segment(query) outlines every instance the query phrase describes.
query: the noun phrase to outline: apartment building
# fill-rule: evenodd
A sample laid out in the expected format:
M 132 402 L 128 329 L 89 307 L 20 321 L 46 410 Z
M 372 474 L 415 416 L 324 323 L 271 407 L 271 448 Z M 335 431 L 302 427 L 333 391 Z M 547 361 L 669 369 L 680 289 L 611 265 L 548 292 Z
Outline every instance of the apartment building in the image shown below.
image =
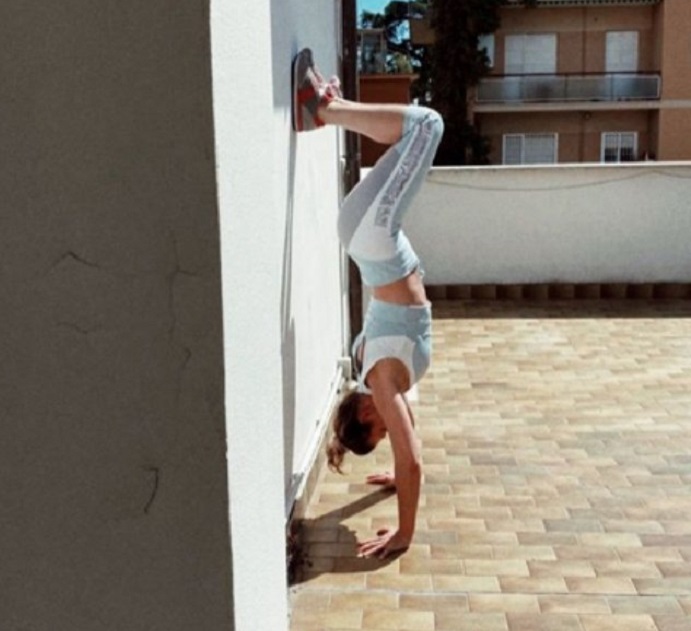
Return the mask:
M 691 3 L 686 0 L 543 0 L 536 8 L 508 7 L 502 11 L 502 28 L 484 41 L 492 62 L 492 73 L 478 85 L 472 109 L 474 121 L 491 142 L 491 162 L 505 164 L 633 161 L 647 159 L 674 160 L 691 159 Z
M 491 62 L 491 71 L 474 92 L 470 110 L 472 119 L 491 144 L 490 161 L 494 164 L 526 164 L 635 161 L 650 159 L 670 161 L 691 159 L 691 2 L 687 0 L 539 0 L 534 8 L 518 0 L 501 10 L 501 29 L 481 40 Z M 430 41 L 430 31 L 418 23 L 411 30 L 419 42 Z

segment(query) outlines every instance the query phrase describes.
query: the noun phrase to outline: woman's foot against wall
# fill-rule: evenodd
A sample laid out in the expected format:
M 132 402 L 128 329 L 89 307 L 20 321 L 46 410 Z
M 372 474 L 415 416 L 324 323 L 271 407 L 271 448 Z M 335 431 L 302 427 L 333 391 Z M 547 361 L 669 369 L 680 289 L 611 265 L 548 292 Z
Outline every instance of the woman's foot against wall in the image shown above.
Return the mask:
M 292 83 L 293 129 L 297 132 L 313 131 L 325 125 L 325 121 L 320 117 L 320 107 L 324 107 L 334 99 L 340 96 L 340 82 L 326 82 L 314 65 L 312 52 L 309 48 L 305 48 L 297 54 L 293 61 L 292 74 Z

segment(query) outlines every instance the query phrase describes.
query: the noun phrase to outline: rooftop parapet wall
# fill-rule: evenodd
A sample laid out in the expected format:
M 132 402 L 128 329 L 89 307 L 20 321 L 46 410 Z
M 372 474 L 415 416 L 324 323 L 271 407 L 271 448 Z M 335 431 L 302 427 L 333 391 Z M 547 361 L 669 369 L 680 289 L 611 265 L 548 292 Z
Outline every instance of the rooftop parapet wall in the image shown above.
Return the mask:
M 688 200 L 691 165 L 687 163 L 648 163 L 621 166 L 490 167 L 433 169 L 406 218 L 405 229 L 422 260 L 429 285 L 541 283 L 645 283 L 688 282 L 691 278 L 691 250 L 687 247 L 691 224 Z

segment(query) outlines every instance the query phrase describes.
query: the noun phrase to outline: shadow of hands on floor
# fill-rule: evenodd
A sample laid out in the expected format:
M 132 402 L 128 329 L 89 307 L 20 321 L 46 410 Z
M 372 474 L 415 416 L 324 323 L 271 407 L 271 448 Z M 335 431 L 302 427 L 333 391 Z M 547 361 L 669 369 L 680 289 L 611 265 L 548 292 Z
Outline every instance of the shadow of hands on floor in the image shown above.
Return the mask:
M 360 533 L 359 540 L 354 530 L 341 522 L 395 495 L 395 488 L 381 488 L 346 505 L 312 519 L 302 519 L 295 522 L 289 545 L 289 583 L 293 585 L 309 581 L 325 573 L 356 573 L 376 570 L 388 565 L 401 556 L 404 551 L 397 552 L 384 558 L 372 557 L 367 558 L 358 556 L 358 544 L 365 540 L 376 537 L 376 531 Z

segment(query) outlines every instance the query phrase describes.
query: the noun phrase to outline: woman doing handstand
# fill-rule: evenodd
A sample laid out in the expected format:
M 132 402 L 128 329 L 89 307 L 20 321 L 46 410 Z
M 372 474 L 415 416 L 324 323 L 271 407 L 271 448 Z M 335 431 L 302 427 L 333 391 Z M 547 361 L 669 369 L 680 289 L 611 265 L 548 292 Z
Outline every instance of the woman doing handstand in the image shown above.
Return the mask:
M 359 544 L 359 555 L 384 557 L 408 548 L 413 538 L 421 484 L 420 452 L 412 413 L 405 394 L 423 375 L 429 366 L 431 349 L 431 307 L 425 292 L 419 260 L 401 228 L 402 218 L 430 167 L 443 132 L 443 124 L 440 115 L 428 108 L 390 104 L 365 104 L 343 100 L 336 80 L 325 81 L 314 66 L 311 51 L 305 49 L 294 60 L 294 128 L 298 131 L 310 131 L 325 125 L 337 125 L 370 138 L 379 143 L 392 145 L 367 175 L 344 200 L 338 218 L 339 237 L 346 250 L 358 266 L 364 283 L 372 288 L 373 297 L 368 306 L 363 329 L 353 344 L 353 357 L 358 375 L 358 386 L 346 394 L 339 405 L 333 420 L 334 436 L 328 447 L 329 466 L 339 472 L 346 450 L 362 456 L 373 450 L 381 439 L 388 435 L 394 456 L 394 475 L 369 476 L 368 482 L 395 486 L 398 500 L 398 528 L 380 530 L 375 537 Z

